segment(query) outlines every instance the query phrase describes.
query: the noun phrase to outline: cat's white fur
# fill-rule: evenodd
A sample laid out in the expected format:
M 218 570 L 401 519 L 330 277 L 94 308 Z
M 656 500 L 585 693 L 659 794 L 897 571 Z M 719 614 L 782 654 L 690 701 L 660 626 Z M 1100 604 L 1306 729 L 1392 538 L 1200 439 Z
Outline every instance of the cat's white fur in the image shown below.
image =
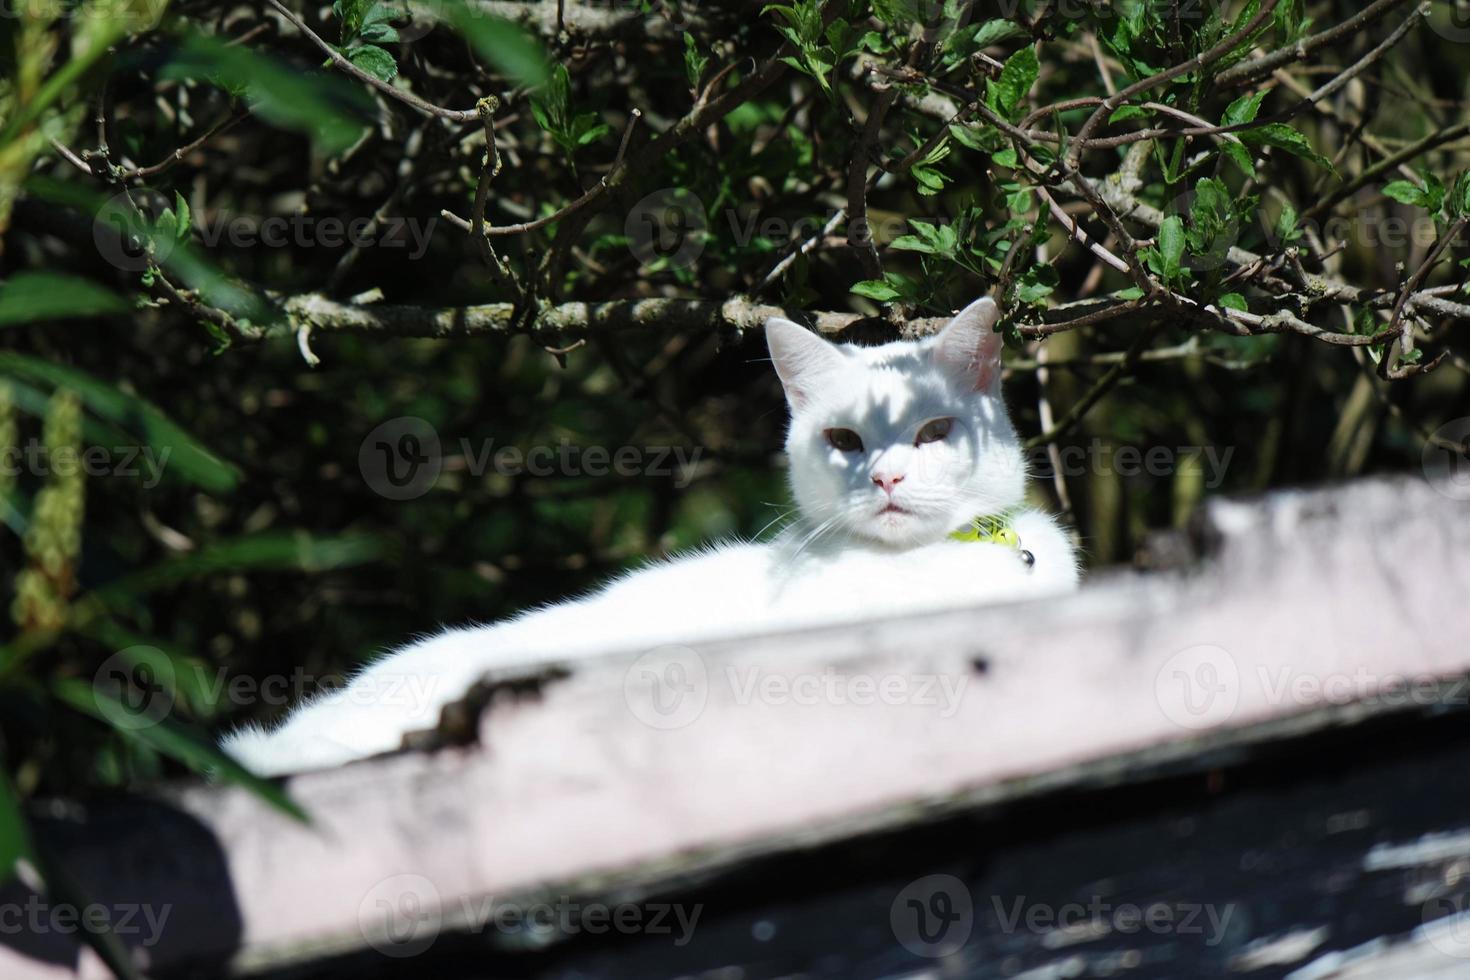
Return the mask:
M 250 769 L 268 775 L 328 767 L 397 749 L 405 733 L 433 727 L 443 706 L 490 672 L 521 665 L 681 644 L 1060 593 L 1077 587 L 1077 558 L 1067 535 L 1048 515 L 1020 510 L 1012 523 L 1036 563 L 1030 567 L 1016 550 L 998 544 L 955 541 L 947 536 L 975 516 L 1013 511 L 1024 503 L 1024 458 L 1001 397 L 998 310 L 984 298 L 962 311 L 935 337 L 868 348 L 834 345 L 792 322 L 774 318 L 766 323 L 766 338 L 792 413 L 786 445 L 800 517 L 771 543 L 726 543 L 640 568 L 585 596 L 523 613 L 505 622 L 443 630 L 388 654 L 359 673 L 346 687 L 308 703 L 272 732 L 252 727 L 230 734 L 223 747 Z M 947 437 L 916 445 L 916 434 L 928 421 L 953 418 Z M 828 438 L 834 427 L 858 433 L 863 449 L 840 451 Z

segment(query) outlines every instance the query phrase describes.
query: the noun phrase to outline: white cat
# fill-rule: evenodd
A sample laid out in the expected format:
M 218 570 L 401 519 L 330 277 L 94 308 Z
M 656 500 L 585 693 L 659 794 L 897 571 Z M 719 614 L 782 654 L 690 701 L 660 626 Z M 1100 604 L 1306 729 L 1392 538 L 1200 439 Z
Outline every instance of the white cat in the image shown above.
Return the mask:
M 1024 456 L 1001 398 L 998 308 L 988 297 L 971 304 L 934 337 L 867 348 L 834 345 L 788 320 L 770 319 L 766 337 L 793 416 L 786 443 L 799 518 L 772 542 L 721 544 L 632 571 L 590 595 L 529 611 L 501 623 L 449 629 L 394 651 L 357 674 L 348 686 L 306 704 L 274 731 L 246 728 L 227 737 L 223 748 L 252 770 L 270 775 L 332 766 L 397 749 L 405 733 L 435 726 L 441 709 L 489 672 L 513 666 L 681 644 L 1065 592 L 1078 585 L 1077 559 L 1067 534 L 1048 515 L 1024 508 Z M 999 536 L 961 541 L 952 534 L 987 516 Z

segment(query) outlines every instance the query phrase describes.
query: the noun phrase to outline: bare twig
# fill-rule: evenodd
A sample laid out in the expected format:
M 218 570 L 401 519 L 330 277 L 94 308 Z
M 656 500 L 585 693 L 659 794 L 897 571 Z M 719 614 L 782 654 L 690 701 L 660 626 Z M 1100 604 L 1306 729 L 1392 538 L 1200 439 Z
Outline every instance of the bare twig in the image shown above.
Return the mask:
M 1224 88 L 1248 85 L 1267 77 L 1274 71 L 1294 62 L 1303 60 L 1318 49 L 1329 46 L 1365 29 L 1390 12 L 1412 0 L 1377 0 L 1353 16 L 1327 29 L 1302 39 L 1295 44 L 1277 50 L 1261 57 L 1235 65 L 1219 73 L 1215 79 L 1215 85 Z

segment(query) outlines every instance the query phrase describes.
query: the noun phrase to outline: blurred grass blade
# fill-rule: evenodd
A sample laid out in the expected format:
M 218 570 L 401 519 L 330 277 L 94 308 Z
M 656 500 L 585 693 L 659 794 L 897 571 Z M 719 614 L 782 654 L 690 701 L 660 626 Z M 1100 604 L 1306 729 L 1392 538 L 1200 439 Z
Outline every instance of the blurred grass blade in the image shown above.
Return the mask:
M 109 447 L 124 447 L 134 438 L 116 424 L 91 415 L 84 415 L 82 431 L 84 442 L 89 445 Z M 17 409 L 36 418 L 44 418 L 51 397 L 50 392 L 12 378 L 8 379 L 14 404 Z M 150 486 L 161 475 L 147 469 L 146 461 L 140 460 L 136 463 L 141 478 Z
M 43 272 L 20 273 L 0 285 L 0 327 L 34 323 L 46 320 L 69 318 L 85 318 L 127 312 L 128 304 L 122 297 L 100 285 L 79 277 Z
M 195 731 L 168 719 L 156 720 L 139 717 L 125 704 L 91 685 L 71 677 L 55 681 L 52 688 L 59 699 L 77 710 L 114 728 L 120 735 L 181 763 L 196 772 L 239 784 L 281 812 L 305 824 L 310 824 L 309 815 L 278 786 L 250 772 L 215 746 L 203 732 Z M 118 724 L 118 718 L 136 717 L 133 724 Z
M 364 535 L 317 538 L 306 532 L 266 532 L 213 544 L 194 552 L 178 556 L 123 577 L 91 593 L 90 598 L 106 603 L 125 597 L 131 599 L 143 594 L 212 573 L 251 570 L 290 570 L 317 572 L 366 563 L 381 557 L 385 549 L 380 538 Z
M 519 84 L 531 87 L 542 85 L 549 77 L 549 64 L 545 51 L 539 41 L 517 24 L 489 13 L 482 7 L 469 5 L 459 0 L 446 0 L 441 9 L 442 14 L 462 36 L 466 38 L 480 55 L 501 72 Z
M 43 846 L 36 850 L 36 862 L 45 892 L 54 906 L 86 910 L 95 904 L 88 894 Z M 90 947 L 119 980 L 148 980 L 135 963 L 132 954 L 111 928 L 100 930 L 87 928 L 78 930 L 82 940 Z
M 217 457 L 149 402 L 78 370 L 26 355 L 0 352 L 0 375 L 13 375 L 28 380 L 45 382 L 55 387 L 64 387 L 76 393 L 91 412 L 119 425 L 157 451 L 165 472 L 172 467 L 182 477 L 206 490 L 218 493 L 231 491 L 238 483 L 238 472 L 235 467 Z M 168 453 L 166 459 L 161 455 L 165 449 Z
M 22 858 L 34 859 L 28 824 L 18 795 L 4 772 L 0 772 L 0 885 L 14 875 L 16 862 Z
M 231 94 L 243 95 L 254 114 L 280 128 L 308 134 L 325 155 L 336 155 L 355 143 L 372 117 L 372 101 L 355 85 L 319 71 L 303 71 L 298 67 L 282 63 L 241 46 L 231 47 L 211 36 L 197 34 L 189 37 L 159 74 L 164 79 L 197 79 L 210 81 Z
M 70 623 L 77 633 L 90 637 L 108 649 L 116 650 L 130 671 L 144 671 L 156 683 L 164 685 L 168 698 L 174 702 L 181 702 L 192 717 L 203 720 L 211 718 L 216 712 L 220 694 L 225 688 L 222 674 L 218 674 L 201 658 L 185 653 L 158 639 L 137 635 L 106 616 L 77 616 L 73 617 L 83 621 Z M 219 677 L 219 681 L 211 683 L 212 675 Z
M 108 196 L 87 187 L 61 181 L 36 173 L 26 180 L 25 189 L 29 195 L 55 205 L 84 212 L 92 222 L 94 240 L 101 256 L 124 270 L 143 272 L 145 258 L 140 250 L 145 242 L 152 248 L 150 259 L 197 293 L 200 301 L 258 325 L 271 322 L 278 314 L 253 286 L 231 276 L 207 257 L 207 251 L 196 246 L 188 231 L 165 234 L 163 229 L 141 216 L 123 194 Z

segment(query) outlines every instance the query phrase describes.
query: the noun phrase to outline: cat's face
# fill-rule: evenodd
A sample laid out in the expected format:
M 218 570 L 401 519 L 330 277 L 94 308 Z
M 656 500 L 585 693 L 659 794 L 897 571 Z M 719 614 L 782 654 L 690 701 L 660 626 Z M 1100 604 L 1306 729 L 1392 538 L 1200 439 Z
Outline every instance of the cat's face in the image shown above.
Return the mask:
M 937 542 L 975 516 L 998 513 L 1023 502 L 1025 477 L 1022 453 L 1000 395 L 1000 336 L 992 331 L 999 315 L 994 302 L 984 298 L 964 310 L 938 335 L 919 341 L 898 342 L 872 348 L 836 345 L 789 321 L 773 317 L 766 325 L 767 340 L 792 413 L 787 445 L 794 496 L 809 525 L 833 534 L 904 548 Z

